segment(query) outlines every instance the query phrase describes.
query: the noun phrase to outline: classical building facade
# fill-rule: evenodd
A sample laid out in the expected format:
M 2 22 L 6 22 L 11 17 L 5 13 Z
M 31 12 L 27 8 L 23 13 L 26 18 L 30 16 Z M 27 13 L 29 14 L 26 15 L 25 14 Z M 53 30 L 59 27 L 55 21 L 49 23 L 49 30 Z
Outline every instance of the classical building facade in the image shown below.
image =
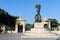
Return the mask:
M 15 32 L 18 33 L 19 32 L 23 32 L 24 33 L 25 32 L 25 28 L 26 22 L 22 17 L 18 17 L 16 20 L 15 28 Z

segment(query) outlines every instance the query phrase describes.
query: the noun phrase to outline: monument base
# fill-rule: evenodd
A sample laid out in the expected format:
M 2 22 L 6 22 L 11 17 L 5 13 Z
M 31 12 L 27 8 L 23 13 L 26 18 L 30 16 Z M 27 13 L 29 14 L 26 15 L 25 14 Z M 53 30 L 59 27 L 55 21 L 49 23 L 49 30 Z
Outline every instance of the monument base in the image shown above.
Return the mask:
M 25 40 L 24 39 L 29 40 L 56 40 L 60 37 L 53 33 L 50 33 L 50 31 L 48 31 L 45 29 L 43 27 L 45 23 L 44 21 L 44 23 L 42 22 L 40 23 L 36 23 L 34 24 L 34 28 L 31 29 L 31 31 L 26 31 L 22 37 L 21 35 L 21 39 Z M 36 38 L 37 39 L 35 39 L 35 38 Z

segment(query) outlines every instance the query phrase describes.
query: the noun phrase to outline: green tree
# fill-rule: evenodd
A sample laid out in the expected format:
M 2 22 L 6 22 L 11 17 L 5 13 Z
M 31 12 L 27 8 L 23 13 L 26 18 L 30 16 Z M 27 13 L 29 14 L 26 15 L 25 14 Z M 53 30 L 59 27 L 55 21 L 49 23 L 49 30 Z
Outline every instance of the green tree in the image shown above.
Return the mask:
M 27 30 L 25 31 L 32 29 L 30 28 L 34 28 L 34 24 L 26 24 L 25 30 Z
M 55 19 L 49 19 L 51 23 L 51 30 L 53 30 L 53 28 L 58 28 L 58 24 L 59 24 L 57 20 Z
M 14 28 L 15 24 L 15 21 L 17 17 L 16 16 L 12 16 L 7 12 L 3 9 L 0 8 L 0 25 L 5 25 L 11 28 Z

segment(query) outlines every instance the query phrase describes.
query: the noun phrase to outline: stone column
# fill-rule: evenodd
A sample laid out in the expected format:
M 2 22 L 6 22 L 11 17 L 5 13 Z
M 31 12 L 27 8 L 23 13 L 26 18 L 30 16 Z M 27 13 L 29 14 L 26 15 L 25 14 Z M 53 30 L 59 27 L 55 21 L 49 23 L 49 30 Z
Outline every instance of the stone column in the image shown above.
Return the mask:
M 25 24 L 23 24 L 23 34 L 25 31 Z
M 58 26 L 59 30 L 60 32 L 60 26 Z
M 50 25 L 50 20 L 49 23 L 49 30 L 51 28 Z
M 51 33 L 51 24 L 49 20 L 49 29 Z

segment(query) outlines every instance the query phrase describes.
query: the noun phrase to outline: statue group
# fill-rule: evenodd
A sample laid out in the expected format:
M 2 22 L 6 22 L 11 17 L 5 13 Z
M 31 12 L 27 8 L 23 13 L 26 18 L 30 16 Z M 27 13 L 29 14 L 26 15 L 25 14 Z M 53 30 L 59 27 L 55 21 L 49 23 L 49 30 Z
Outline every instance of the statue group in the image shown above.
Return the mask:
M 37 4 L 36 7 L 37 11 L 36 9 L 37 13 L 35 16 L 35 22 L 41 22 L 42 21 L 41 19 L 40 10 L 41 8 L 40 4 Z

